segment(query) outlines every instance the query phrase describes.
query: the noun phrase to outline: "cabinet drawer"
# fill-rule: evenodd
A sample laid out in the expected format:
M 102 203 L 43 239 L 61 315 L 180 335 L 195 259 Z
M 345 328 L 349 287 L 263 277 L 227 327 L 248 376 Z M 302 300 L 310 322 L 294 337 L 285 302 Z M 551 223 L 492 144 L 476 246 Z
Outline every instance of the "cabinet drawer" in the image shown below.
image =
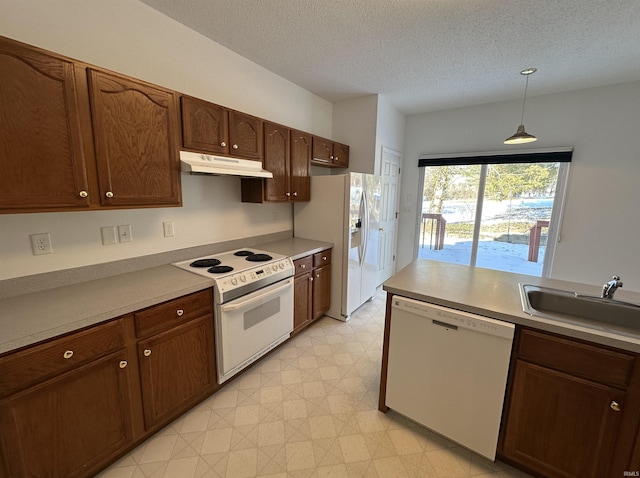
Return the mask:
M 625 389 L 628 385 L 636 356 L 633 354 L 585 343 L 579 341 L 526 329 L 521 330 L 518 352 L 519 358 L 580 377 L 601 383 Z
M 313 267 L 319 267 L 331 263 L 331 249 L 327 249 L 327 250 L 317 253 L 313 255 Z
M 207 314 L 212 314 L 213 301 L 212 294 L 212 289 L 208 289 L 165 302 L 161 304 L 144 309 L 135 313 L 135 325 L 137 337 L 143 337 L 169 329 L 177 325 Z
M 68 370 L 89 360 L 97 358 L 124 346 L 124 332 L 123 319 L 117 319 L 85 330 L 13 353 L 0 359 L 0 396 L 4 396 L 50 377 Z
M 295 270 L 295 275 L 304 274 L 302 273 L 310 272 L 313 266 L 313 257 L 310 255 L 293 261 Z

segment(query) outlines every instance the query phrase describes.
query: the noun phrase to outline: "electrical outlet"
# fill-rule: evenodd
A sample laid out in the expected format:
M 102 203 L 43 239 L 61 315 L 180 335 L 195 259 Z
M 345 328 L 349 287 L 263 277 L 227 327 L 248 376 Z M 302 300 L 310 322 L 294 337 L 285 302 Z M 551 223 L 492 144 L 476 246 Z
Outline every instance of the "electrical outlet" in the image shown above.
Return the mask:
M 164 237 L 173 237 L 175 233 L 173 221 L 166 221 L 164 222 L 163 223 L 163 227 Z
M 118 233 L 119 241 L 120 243 L 131 242 L 132 240 L 132 232 L 131 225 L 119 225 L 118 228 Z
M 102 245 L 111 245 L 117 243 L 117 239 L 116 230 L 115 226 L 109 226 L 103 227 L 101 229 Z
M 39 234 L 34 234 L 30 235 L 31 242 L 33 253 L 33 255 L 38 255 L 49 254 L 53 253 L 51 241 L 49 233 L 41 233 Z

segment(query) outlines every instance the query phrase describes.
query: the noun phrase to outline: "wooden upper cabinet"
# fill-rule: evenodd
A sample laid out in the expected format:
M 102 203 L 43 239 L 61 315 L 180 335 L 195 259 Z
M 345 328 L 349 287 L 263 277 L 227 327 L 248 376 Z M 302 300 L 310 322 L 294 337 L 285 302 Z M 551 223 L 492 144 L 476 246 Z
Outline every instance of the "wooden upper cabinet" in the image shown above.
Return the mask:
M 77 69 L 73 63 L 0 37 L 0 211 L 11 212 L 63 208 L 84 208 L 89 206 L 87 174 L 83 138 L 81 134 L 76 75 L 82 75 L 83 69 Z
M 316 136 L 313 136 L 313 154 L 311 162 L 317 166 L 343 168 L 347 168 L 349 165 L 349 146 L 344 144 L 332 141 L 328 139 Z
M 254 178 L 242 178 L 242 201 L 247 202 L 277 202 L 310 201 L 310 174 L 311 138 L 310 134 L 290 129 L 284 126 L 269 122 L 264 122 L 264 147 L 263 168 L 273 173 L 273 178 L 266 179 Z
M 312 142 L 313 150 L 312 155 L 312 161 L 315 163 L 324 163 L 328 165 L 332 163 L 333 147 L 333 143 L 330 139 L 322 138 L 317 136 L 313 136 Z
M 230 155 L 239 156 L 245 158 L 260 160 L 262 159 L 263 145 L 262 119 L 256 117 L 235 111 L 229 109 L 229 133 Z
M 263 146 L 262 120 L 256 117 L 228 109 L 222 106 L 188 96 L 181 96 L 182 146 L 186 149 L 205 153 L 237 156 L 245 159 L 262 160 Z
M 101 205 L 113 206 L 179 205 L 181 201 L 179 155 L 176 136 L 177 126 L 177 100 L 174 92 L 121 76 L 89 68 L 89 87 Z
M 339 167 L 346 168 L 349 166 L 349 146 L 338 142 L 333 142 L 333 163 L 335 167 Z
M 310 175 L 310 164 L 312 153 L 312 137 L 310 134 L 295 130 L 291 130 L 290 138 L 290 167 L 291 187 L 293 200 L 302 202 L 311 200 Z
M 285 127 L 272 123 L 264 122 L 264 153 L 263 168 L 273 173 L 273 178 L 264 180 L 265 188 L 264 201 L 278 201 L 283 202 L 288 201 L 291 196 L 290 183 L 290 170 L 289 129 Z
M 185 149 L 217 154 L 225 155 L 229 153 L 228 134 L 228 117 L 227 108 L 191 97 L 181 96 L 182 144 Z

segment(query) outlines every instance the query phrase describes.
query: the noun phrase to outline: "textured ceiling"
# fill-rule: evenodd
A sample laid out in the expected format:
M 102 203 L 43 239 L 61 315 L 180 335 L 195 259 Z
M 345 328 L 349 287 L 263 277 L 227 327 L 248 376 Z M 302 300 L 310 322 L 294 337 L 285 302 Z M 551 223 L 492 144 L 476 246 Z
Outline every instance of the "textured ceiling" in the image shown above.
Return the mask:
M 522 97 L 525 79 L 518 74 L 524 68 L 537 66 L 538 72 L 530 78 L 528 95 L 532 96 L 631 81 L 640 80 L 640 0 L 244 0 L 141 0 L 146 4 L 273 72 L 332 102 L 373 93 L 383 94 L 403 113 L 412 114 L 491 102 Z

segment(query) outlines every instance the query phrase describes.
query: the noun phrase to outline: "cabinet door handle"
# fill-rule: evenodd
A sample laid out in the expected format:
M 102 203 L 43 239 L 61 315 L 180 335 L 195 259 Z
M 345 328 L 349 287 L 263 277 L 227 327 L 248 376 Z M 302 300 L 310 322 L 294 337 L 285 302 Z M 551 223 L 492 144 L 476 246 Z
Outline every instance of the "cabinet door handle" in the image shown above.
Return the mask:
M 79 192 L 79 196 L 82 198 L 84 198 L 88 197 L 88 192 L 84 190 L 83 190 Z
M 184 314 L 184 310 L 182 309 L 178 309 L 177 312 L 176 312 L 179 317 L 183 315 Z
M 611 401 L 610 406 L 611 409 L 617 412 L 620 412 L 621 410 L 620 404 L 619 403 L 615 401 Z
M 334 155 L 330 156 L 329 160 L 330 158 L 330 160 L 334 160 L 334 156 L 332 156 Z
M 312 281 L 313 283 L 314 279 L 311 275 L 309 279 L 311 283 Z
M 220 143 L 221 148 L 222 147 L 226 147 L 227 146 L 226 141 L 225 143 L 224 141 Z
M 319 278 L 320 277 L 320 273 L 317 273 L 316 276 L 316 278 Z
M 74 352 L 72 350 L 68 350 L 64 352 L 63 356 L 65 359 L 69 359 L 70 358 L 74 355 Z
M 146 357 L 150 356 L 152 352 L 151 349 L 146 349 L 143 351 L 143 355 Z
M 124 360 L 123 360 L 119 362 L 119 366 L 121 369 L 125 368 L 128 364 L 128 362 Z
M 236 150 L 238 149 L 238 145 L 237 144 L 233 144 L 232 147 L 235 151 Z
M 106 197 L 109 198 L 113 198 L 114 195 L 113 192 L 109 191 L 108 190 L 105 194 Z
M 291 193 L 290 192 L 286 192 L 285 194 L 287 197 L 291 196 Z
M 297 196 L 299 194 L 297 192 L 293 192 L 293 196 Z
M 323 256 L 322 259 L 323 261 L 327 261 L 327 256 Z

